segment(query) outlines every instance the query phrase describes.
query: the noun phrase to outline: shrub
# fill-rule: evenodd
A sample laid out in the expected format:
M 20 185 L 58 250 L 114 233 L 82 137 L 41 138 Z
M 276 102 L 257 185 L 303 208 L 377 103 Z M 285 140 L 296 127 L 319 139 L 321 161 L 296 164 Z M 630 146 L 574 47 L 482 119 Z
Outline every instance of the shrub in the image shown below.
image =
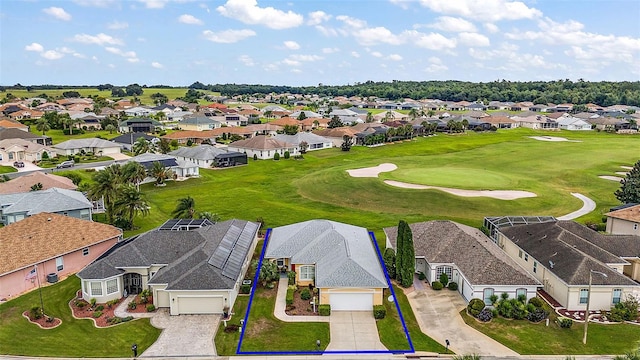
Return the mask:
M 562 317 L 561 317 L 557 319 L 558 325 L 562 328 L 571 328 L 573 324 L 573 320 L 568 318 Z
M 98 311 L 102 311 L 104 310 L 104 306 L 103 305 L 100 305 L 96 306 L 95 310 Z
M 386 314 L 386 307 L 385 309 L 384 305 L 374 305 L 373 310 L 373 315 L 375 319 L 381 319 L 385 318 Z
M 311 299 L 311 293 L 309 289 L 307 288 L 305 288 L 301 291 L 300 296 L 302 300 L 307 300 Z
M 451 290 L 458 290 L 458 284 L 455 282 L 450 282 L 448 285 L 448 289 Z
M 75 306 L 81 309 L 87 304 L 85 302 L 80 300 L 76 300 L 75 302 Z
M 91 307 L 94 308 L 96 304 L 97 300 L 95 298 L 91 298 L 89 304 L 90 302 Z
M 539 322 L 545 319 L 549 316 L 549 313 L 542 308 L 534 308 L 536 309 L 528 313 L 526 317 L 528 321 L 535 322 Z
M 295 283 L 296 273 L 293 271 L 288 271 L 287 273 L 288 281 L 288 285 L 294 285 Z
M 247 284 L 242 284 L 240 288 L 240 293 L 243 294 L 249 294 L 251 290 L 251 285 Z
M 156 305 L 150 304 L 146 306 L 146 310 L 147 312 L 151 312 L 155 311 L 156 307 L 154 306 Z
M 472 316 L 477 317 L 480 312 L 485 308 L 485 304 L 483 300 L 478 298 L 472 298 L 467 307 L 467 310 Z
M 277 151 L 274 155 L 273 160 L 279 160 L 280 158 L 279 152 L 278 154 Z
M 108 308 L 111 308 L 119 302 L 119 299 L 115 299 L 108 301 L 106 304 Z
M 235 324 L 230 324 L 224 328 L 224 332 L 227 333 L 231 333 L 240 331 L 239 330 L 239 325 Z
M 254 154 L 253 156 L 253 160 L 257 161 L 258 159 L 258 158 L 257 154 Z
M 541 298 L 537 297 L 532 297 L 534 298 L 529 299 L 529 304 L 531 304 L 535 306 L 537 308 L 543 307 L 544 306 L 544 302 Z
M 135 310 L 137 307 L 137 305 L 135 301 L 131 301 L 128 305 L 128 309 L 133 310 Z
M 290 154 L 289 151 L 285 151 L 284 155 L 284 159 L 288 159 L 290 158 Z
M 442 290 L 444 286 L 443 285 L 440 281 L 436 281 L 432 282 L 432 289 L 435 290 Z
M 446 273 L 442 273 L 439 278 L 440 283 L 445 287 L 448 285 L 449 279 L 447 274 Z
M 494 294 L 489 297 L 491 304 L 496 304 L 497 300 L 498 300 L 498 296 Z
M 294 301 L 294 289 L 288 288 L 286 294 L 286 304 L 288 305 L 292 305 Z
M 384 252 L 383 258 L 385 266 L 386 269 L 390 279 L 394 279 L 396 276 L 396 256 L 395 251 L 391 248 L 387 248 Z
M 36 305 L 37 306 L 32 306 L 32 308 L 30 310 L 30 314 L 31 318 L 36 319 L 40 319 L 42 316 L 42 312 L 40 307 Z
M 418 279 L 421 280 L 421 281 L 426 279 L 426 277 L 424 273 L 423 272 L 419 272 L 418 275 Z
M 318 312 L 320 316 L 330 316 L 331 312 L 331 308 L 329 304 L 323 304 L 318 306 Z
M 480 312 L 477 316 L 478 320 L 479 320 L 483 322 L 487 322 L 489 321 L 493 318 L 493 314 L 494 315 L 492 310 L 488 308 L 484 308 L 484 309 L 480 311 Z
M 93 318 L 100 318 L 98 317 L 102 316 L 103 312 L 101 311 L 96 311 L 92 314 Z
M 638 301 L 630 295 L 628 295 L 625 301 L 620 302 L 616 304 L 614 308 L 611 309 L 609 318 L 613 321 L 617 322 L 635 320 L 638 316 Z

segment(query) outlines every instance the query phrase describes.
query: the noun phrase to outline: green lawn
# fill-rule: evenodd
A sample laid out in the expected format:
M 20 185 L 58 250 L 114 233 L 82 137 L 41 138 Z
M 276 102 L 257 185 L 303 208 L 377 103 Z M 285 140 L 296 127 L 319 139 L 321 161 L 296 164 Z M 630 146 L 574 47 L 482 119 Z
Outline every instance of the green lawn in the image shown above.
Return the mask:
M 68 303 L 75 295 L 76 291 L 80 289 L 80 280 L 75 276 L 71 276 L 65 280 L 53 285 L 42 288 L 44 307 L 46 314 L 63 320 L 62 324 L 56 328 L 47 330 L 40 329 L 37 325 L 31 323 L 21 315 L 23 311 L 29 310 L 32 306 L 40 304 L 39 291 L 33 291 L 0 305 L 0 354 L 6 354 L 28 356 L 83 357 L 128 357 L 131 355 L 130 344 L 137 343 L 140 354 L 149 347 L 157 338 L 162 330 L 152 327 L 148 319 L 141 319 L 106 328 L 96 328 L 92 320 L 73 318 Z
M 251 306 L 249 317 L 242 344 L 241 351 L 248 352 L 268 351 L 273 352 L 301 352 L 316 351 L 316 340 L 321 340 L 321 350 L 325 349 L 330 339 L 329 323 L 323 322 L 314 323 L 306 322 L 295 323 L 283 322 L 275 318 L 274 311 L 277 288 L 267 290 L 261 287 L 256 289 Z
M 75 139 L 95 138 L 99 135 L 103 138 L 107 139 L 117 136 L 117 133 L 111 134 L 105 130 L 93 130 L 95 131 L 86 130 L 84 134 L 67 135 L 63 134 L 63 130 L 59 129 L 53 129 L 46 132 L 45 135 L 51 137 L 53 144 L 55 145 L 68 140 Z M 36 129 L 35 125 L 30 126 L 30 132 L 38 135 L 42 135 L 42 132 Z
M 588 329 L 588 340 L 586 345 L 582 344 L 583 334 L 583 323 L 574 323 L 573 327 L 569 329 L 560 328 L 554 321 L 556 316 L 552 314 L 549 327 L 545 326 L 545 322 L 534 324 L 524 320 L 512 320 L 501 318 L 494 318 L 490 323 L 481 323 L 470 316 L 464 310 L 460 313 L 466 323 L 472 327 L 505 345 L 520 354 L 526 355 L 531 354 L 566 355 L 577 354 L 623 354 L 629 351 L 636 350 L 640 344 L 640 326 L 628 324 L 617 324 L 607 325 L 590 323 Z
M 17 172 L 17 169 L 13 168 L 15 167 L 7 166 L 0 166 L 0 174 L 3 174 Z
M 493 190 L 510 189 L 514 189 L 515 183 L 509 176 L 501 172 L 490 171 L 482 169 L 465 167 L 449 166 L 444 166 L 440 167 L 426 168 L 409 168 L 399 169 L 380 177 L 411 183 L 435 186 L 441 186 L 468 189 L 489 189 Z

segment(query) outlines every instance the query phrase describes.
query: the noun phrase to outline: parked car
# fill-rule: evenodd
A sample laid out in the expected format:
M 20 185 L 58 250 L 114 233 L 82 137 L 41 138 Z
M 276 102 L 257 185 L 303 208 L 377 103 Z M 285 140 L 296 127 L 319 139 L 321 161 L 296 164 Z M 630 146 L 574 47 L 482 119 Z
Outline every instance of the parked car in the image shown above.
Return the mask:
M 68 168 L 73 167 L 75 163 L 74 162 L 73 160 L 68 160 L 70 161 L 66 161 L 62 162 L 55 167 L 59 169 L 64 168 Z
M 13 163 L 13 166 L 16 168 L 23 168 L 25 166 L 23 161 L 17 161 Z

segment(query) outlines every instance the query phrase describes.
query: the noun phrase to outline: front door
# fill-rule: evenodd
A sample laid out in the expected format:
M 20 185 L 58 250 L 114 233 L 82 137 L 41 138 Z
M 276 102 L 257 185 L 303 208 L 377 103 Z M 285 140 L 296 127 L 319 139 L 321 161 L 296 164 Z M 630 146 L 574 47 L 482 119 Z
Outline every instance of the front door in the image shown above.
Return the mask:
M 123 275 L 124 287 L 128 294 L 139 294 L 142 290 L 142 284 L 141 275 L 136 273 L 127 273 Z

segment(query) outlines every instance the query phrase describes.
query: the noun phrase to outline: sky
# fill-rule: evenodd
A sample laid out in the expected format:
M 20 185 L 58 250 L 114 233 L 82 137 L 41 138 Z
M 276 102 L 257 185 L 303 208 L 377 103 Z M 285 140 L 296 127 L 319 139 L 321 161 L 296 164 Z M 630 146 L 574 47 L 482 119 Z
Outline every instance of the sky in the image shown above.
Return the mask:
M 205 1 L 199 0 L 1 0 L 0 5 L 0 85 L 28 85 L 51 84 L 67 85 L 132 84 L 187 86 L 197 81 L 207 84 L 258 84 L 300 86 L 345 85 L 368 81 L 413 80 L 452 80 L 487 82 L 503 79 L 513 81 L 545 81 L 563 79 L 593 81 L 640 81 L 640 0 L 628 0 L 304 0 L 292 1 L 232 0 Z

